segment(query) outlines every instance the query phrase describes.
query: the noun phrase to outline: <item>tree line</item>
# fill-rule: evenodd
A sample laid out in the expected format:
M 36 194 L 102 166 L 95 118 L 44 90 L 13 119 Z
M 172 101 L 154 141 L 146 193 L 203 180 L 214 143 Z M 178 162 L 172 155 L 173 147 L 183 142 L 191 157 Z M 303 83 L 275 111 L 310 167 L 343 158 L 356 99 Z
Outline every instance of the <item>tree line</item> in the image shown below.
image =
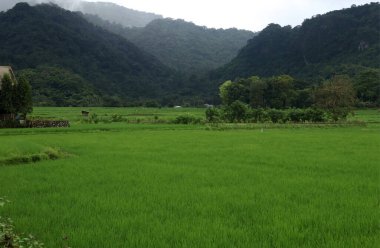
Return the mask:
M 245 121 L 262 122 L 268 121 L 277 122 L 284 122 L 288 121 L 297 122 L 321 122 L 329 120 L 336 121 L 345 119 L 352 111 L 358 100 L 356 91 L 350 78 L 346 75 L 337 75 L 328 80 L 325 80 L 320 86 L 303 89 L 297 88 L 297 81 L 292 77 L 288 75 L 281 75 L 267 78 L 262 78 L 255 76 L 234 81 L 228 80 L 221 85 L 219 89 L 219 94 L 222 103 L 222 107 L 218 109 L 215 108 L 206 110 L 206 116 L 208 121 L 247 122 Z

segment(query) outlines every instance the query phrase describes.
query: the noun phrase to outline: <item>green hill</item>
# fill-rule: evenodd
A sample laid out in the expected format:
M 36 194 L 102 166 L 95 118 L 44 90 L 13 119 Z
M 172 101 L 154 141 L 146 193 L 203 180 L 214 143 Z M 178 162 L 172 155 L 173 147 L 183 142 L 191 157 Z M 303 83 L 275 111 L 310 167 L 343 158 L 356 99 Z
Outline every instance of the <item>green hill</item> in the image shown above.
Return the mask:
M 212 29 L 195 25 L 195 24 L 182 20 L 164 19 L 156 19 L 143 28 L 125 28 L 120 25 L 116 25 L 101 19 L 96 16 L 86 15 L 86 19 L 95 24 L 124 37 L 132 42 L 142 49 L 154 55 L 167 66 L 183 72 L 194 73 L 204 72 L 221 66 L 227 63 L 237 55 L 239 50 L 247 44 L 247 41 L 255 35 L 253 32 L 235 29 Z
M 91 24 L 80 15 L 54 6 L 45 4 L 32 7 L 25 3 L 19 3 L 12 9 L 4 13 L 0 13 L 0 23 L 2 27 L 7 27 L 0 35 L 0 65 L 10 65 L 17 71 L 31 68 L 35 72 L 41 72 L 39 68 L 54 67 L 58 74 L 62 72 L 65 76 L 73 74 L 67 78 L 78 78 L 77 82 L 87 89 L 82 97 L 86 98 L 90 94 L 100 95 L 103 100 L 111 102 L 125 103 L 140 99 L 153 99 L 174 93 L 178 88 L 175 84 L 181 80 L 175 80 L 177 76 L 153 56 L 141 50 L 123 38 Z M 38 86 L 34 75 L 31 81 L 34 89 L 42 89 L 41 82 L 46 80 L 38 80 Z M 56 92 L 61 87 L 56 80 L 56 84 L 46 82 L 46 86 Z M 73 88 L 73 91 L 82 92 Z M 33 75 L 29 70 L 29 75 Z M 42 93 L 33 91 L 37 94 Z
M 372 68 L 378 69 L 380 58 L 380 3 L 372 3 L 361 6 L 335 11 L 322 15 L 318 15 L 304 21 L 302 25 L 292 28 L 288 26 L 282 27 L 272 23 L 258 35 L 249 41 L 247 46 L 242 49 L 236 58 L 226 65 L 212 73 L 212 78 L 216 80 L 231 79 L 255 75 L 268 77 L 275 75 L 288 74 L 303 80 L 308 84 L 312 84 L 338 73 L 344 73 L 354 77 L 359 72 Z

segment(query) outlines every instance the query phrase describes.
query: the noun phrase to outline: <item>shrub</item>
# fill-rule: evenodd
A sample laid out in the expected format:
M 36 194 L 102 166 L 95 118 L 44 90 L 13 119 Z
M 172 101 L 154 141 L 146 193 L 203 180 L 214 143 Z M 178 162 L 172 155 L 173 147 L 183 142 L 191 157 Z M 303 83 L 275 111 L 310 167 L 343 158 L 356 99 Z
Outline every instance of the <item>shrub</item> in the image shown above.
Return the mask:
M 12 220 L 9 218 L 5 218 L 1 216 L 0 217 L 0 247 L 9 248 L 23 247 L 34 248 L 40 248 L 44 247 L 43 243 L 40 242 L 35 239 L 36 238 L 31 235 L 26 236 L 28 237 L 24 237 L 20 235 L 15 233 L 14 226 Z M 6 203 L 10 202 L 4 198 L 0 198 L 0 207 L 3 207 Z
M 256 123 L 261 122 L 261 123 L 266 122 L 270 120 L 270 118 L 267 111 L 261 108 L 257 108 L 259 109 L 252 109 L 250 112 L 250 117 L 251 121 L 256 122 Z
M 248 105 L 238 100 L 232 103 L 232 104 L 228 106 L 224 106 L 222 110 L 223 116 L 222 114 L 222 119 L 228 122 L 245 122 L 248 120 L 249 116 L 249 111 L 250 109 Z
M 305 119 L 305 111 L 301 109 L 293 109 L 289 110 L 289 111 L 287 115 L 289 121 L 290 120 L 292 122 L 303 122 Z
M 268 116 L 269 114 L 270 120 L 274 123 L 278 123 L 280 122 L 285 123 L 287 121 L 287 117 L 284 111 L 275 109 L 272 109 L 268 111 Z
M 205 113 L 206 115 L 206 121 L 210 123 L 217 123 L 221 121 L 221 115 L 220 111 L 216 108 L 208 108 Z
M 123 122 L 124 120 L 123 116 L 115 114 L 111 116 L 111 122 Z
M 201 118 L 198 118 L 194 116 L 190 115 L 179 115 L 181 116 L 177 116 L 173 122 L 175 124 L 197 124 L 201 123 Z
M 314 122 L 325 122 L 327 119 L 327 114 L 323 110 L 310 108 L 305 110 L 304 111 L 304 119 L 305 121 Z

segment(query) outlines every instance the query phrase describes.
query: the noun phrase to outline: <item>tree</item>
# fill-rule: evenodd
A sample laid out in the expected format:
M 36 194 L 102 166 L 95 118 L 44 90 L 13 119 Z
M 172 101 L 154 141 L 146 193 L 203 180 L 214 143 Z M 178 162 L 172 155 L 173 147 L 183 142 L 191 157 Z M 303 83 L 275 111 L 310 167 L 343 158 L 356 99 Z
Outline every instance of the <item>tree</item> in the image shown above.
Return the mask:
M 255 76 L 248 78 L 249 84 L 249 102 L 251 107 L 256 108 L 264 107 L 266 104 L 265 98 L 264 97 L 265 91 L 267 88 L 267 83 L 263 80 L 256 76 Z
M 269 107 L 276 108 L 286 108 L 290 106 L 292 102 L 295 97 L 294 82 L 296 81 L 291 76 L 287 75 L 283 75 L 279 76 L 270 78 L 267 80 L 268 88 L 265 92 L 265 97 L 268 103 Z
M 234 102 L 238 100 L 244 102 L 246 102 L 248 97 L 249 92 L 245 86 L 239 83 L 233 82 L 229 80 L 225 82 L 220 86 L 219 91 L 220 89 L 220 93 L 219 95 L 221 99 L 223 104 L 228 105 L 230 105 Z
M 353 85 L 350 79 L 347 75 L 337 75 L 320 86 L 315 92 L 315 105 L 320 108 L 326 110 L 331 116 L 334 121 L 341 119 L 345 119 L 352 111 L 352 109 L 356 101 L 356 93 L 353 87 Z
M 224 111 L 225 119 L 226 119 L 230 122 L 243 122 L 247 120 L 249 111 L 249 106 L 246 104 L 238 100 L 236 101 L 234 101 L 231 105 L 225 106 Z
M 1 83 L 0 98 L 0 113 L 5 114 L 14 114 L 15 112 L 14 99 L 14 95 L 13 82 L 9 74 L 5 74 L 2 79 Z
M 380 104 L 380 70 L 378 69 L 368 69 L 366 70 L 361 72 L 356 78 L 354 86 L 357 91 L 357 95 L 360 101 L 365 102 L 370 102 Z
M 32 103 L 31 88 L 28 82 L 25 78 L 20 78 L 19 83 L 12 80 L 9 74 L 5 74 L 2 80 L 1 88 L 0 93 L 0 114 L 10 114 L 14 116 L 19 113 L 24 115 L 24 116 L 28 113 L 32 112 Z
M 15 84 L 14 91 L 14 98 L 15 112 L 23 114 L 24 116 L 28 113 L 31 113 L 33 109 L 32 106 L 32 98 L 31 87 L 27 80 L 23 77 L 21 77 L 16 85 Z

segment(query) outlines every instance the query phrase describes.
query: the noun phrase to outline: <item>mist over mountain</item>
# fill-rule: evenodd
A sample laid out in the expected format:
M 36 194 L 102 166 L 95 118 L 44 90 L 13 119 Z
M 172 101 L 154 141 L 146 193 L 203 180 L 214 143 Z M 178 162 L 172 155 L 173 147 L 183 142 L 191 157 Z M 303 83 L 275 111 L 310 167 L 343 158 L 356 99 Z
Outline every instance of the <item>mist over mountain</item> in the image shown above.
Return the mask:
M 134 10 L 113 3 L 103 2 L 90 2 L 79 0 L 0 0 L 0 11 L 5 11 L 13 7 L 17 3 L 22 2 L 26 2 L 33 5 L 44 3 L 53 3 L 65 9 L 72 11 L 80 11 L 87 14 L 91 14 L 96 15 L 100 17 L 105 20 L 109 21 L 113 23 L 119 24 L 125 27 L 144 27 L 150 22 L 154 20 L 164 18 L 160 15 Z
M 179 71 L 190 73 L 194 73 L 205 72 L 209 70 L 214 69 L 225 64 L 235 57 L 240 49 L 246 45 L 248 40 L 256 34 L 250 31 L 234 29 L 214 29 L 196 25 L 192 23 L 183 20 L 165 19 L 156 19 L 143 28 L 126 28 L 120 25 L 116 25 L 103 20 L 97 16 L 91 15 L 86 15 L 85 18 L 91 22 L 97 25 L 122 36 L 131 41 L 143 50 L 148 52 L 154 55 L 166 65 Z

